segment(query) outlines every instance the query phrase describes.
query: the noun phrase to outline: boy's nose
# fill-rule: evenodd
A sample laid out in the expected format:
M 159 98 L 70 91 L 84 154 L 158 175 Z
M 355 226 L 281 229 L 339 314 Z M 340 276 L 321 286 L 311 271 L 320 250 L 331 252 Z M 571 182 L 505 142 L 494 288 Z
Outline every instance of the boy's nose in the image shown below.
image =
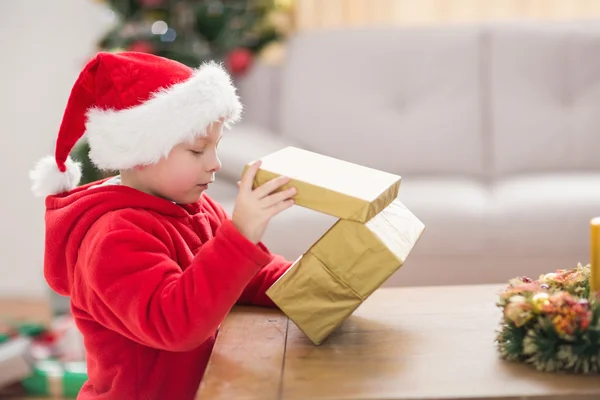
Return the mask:
M 210 173 L 211 172 L 213 173 L 218 171 L 221 169 L 222 165 L 218 157 L 215 157 L 214 161 L 211 165 Z

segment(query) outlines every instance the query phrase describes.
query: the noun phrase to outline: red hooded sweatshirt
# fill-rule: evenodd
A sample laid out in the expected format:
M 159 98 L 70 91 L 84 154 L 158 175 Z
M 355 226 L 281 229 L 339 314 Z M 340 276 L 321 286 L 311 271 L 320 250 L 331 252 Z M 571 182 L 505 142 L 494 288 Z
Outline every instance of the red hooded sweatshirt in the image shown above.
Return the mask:
M 84 337 L 87 354 L 88 379 L 77 399 L 143 400 L 194 399 L 215 340 L 217 329 L 235 303 L 274 306 L 264 292 L 291 264 L 281 257 L 271 254 L 263 244 L 255 245 L 239 233 L 221 207 L 204 194 L 199 202 L 188 205 L 179 205 L 125 186 L 113 185 L 94 187 L 90 184 L 46 199 L 46 234 L 44 275 L 51 288 L 60 294 L 70 296 L 73 316 Z

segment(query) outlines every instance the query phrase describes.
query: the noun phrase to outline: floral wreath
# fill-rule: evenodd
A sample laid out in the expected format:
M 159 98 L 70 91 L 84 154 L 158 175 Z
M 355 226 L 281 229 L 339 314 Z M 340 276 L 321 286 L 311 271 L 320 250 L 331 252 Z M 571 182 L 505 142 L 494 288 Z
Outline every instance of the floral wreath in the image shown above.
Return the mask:
M 554 273 L 543 274 L 535 281 L 526 277 L 514 278 L 499 295 L 498 305 L 503 311 L 503 317 L 496 341 L 501 358 L 531 365 L 541 372 L 566 372 L 583 374 L 600 373 L 600 296 L 590 296 L 590 265 L 583 266 L 579 264 L 575 268 L 558 270 Z

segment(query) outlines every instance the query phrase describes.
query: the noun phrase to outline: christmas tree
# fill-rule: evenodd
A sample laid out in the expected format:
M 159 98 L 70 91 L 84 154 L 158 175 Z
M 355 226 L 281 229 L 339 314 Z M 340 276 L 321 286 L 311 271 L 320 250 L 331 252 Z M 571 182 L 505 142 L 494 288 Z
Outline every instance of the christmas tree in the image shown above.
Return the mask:
M 193 67 L 207 60 L 217 60 L 225 62 L 231 73 L 238 75 L 245 72 L 250 65 L 254 55 L 259 54 L 267 45 L 284 40 L 291 28 L 290 14 L 292 6 L 291 0 L 106 0 L 106 2 L 117 15 L 120 21 L 100 42 L 100 49 L 112 51 L 127 50 L 148 52 L 175 60 Z
M 99 42 L 99 50 L 115 52 L 127 50 L 150 53 L 178 61 L 191 67 L 196 67 L 207 60 L 215 60 L 223 63 L 234 77 L 238 77 L 247 72 L 256 56 L 260 57 L 266 54 L 279 54 L 282 44 L 293 29 L 291 15 L 293 8 L 293 0 L 103 0 L 116 17 L 117 23 Z M 83 176 L 80 184 L 85 184 L 114 174 L 114 171 L 98 171 L 88 158 L 89 148 L 85 139 L 79 142 L 73 151 L 72 157 L 82 163 Z

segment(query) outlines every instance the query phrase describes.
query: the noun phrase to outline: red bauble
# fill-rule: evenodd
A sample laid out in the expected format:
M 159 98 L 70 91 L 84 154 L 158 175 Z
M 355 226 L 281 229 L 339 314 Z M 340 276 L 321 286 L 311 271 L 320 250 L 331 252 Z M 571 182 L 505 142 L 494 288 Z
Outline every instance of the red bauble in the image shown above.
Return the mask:
M 152 53 L 154 52 L 154 47 L 148 42 L 143 40 L 139 40 L 134 42 L 129 46 L 128 50 L 131 51 L 135 52 Z
M 229 53 L 226 57 L 225 63 L 226 67 L 232 74 L 236 75 L 240 75 L 246 72 L 252 64 L 253 60 L 253 55 L 251 51 L 245 48 L 236 48 Z

